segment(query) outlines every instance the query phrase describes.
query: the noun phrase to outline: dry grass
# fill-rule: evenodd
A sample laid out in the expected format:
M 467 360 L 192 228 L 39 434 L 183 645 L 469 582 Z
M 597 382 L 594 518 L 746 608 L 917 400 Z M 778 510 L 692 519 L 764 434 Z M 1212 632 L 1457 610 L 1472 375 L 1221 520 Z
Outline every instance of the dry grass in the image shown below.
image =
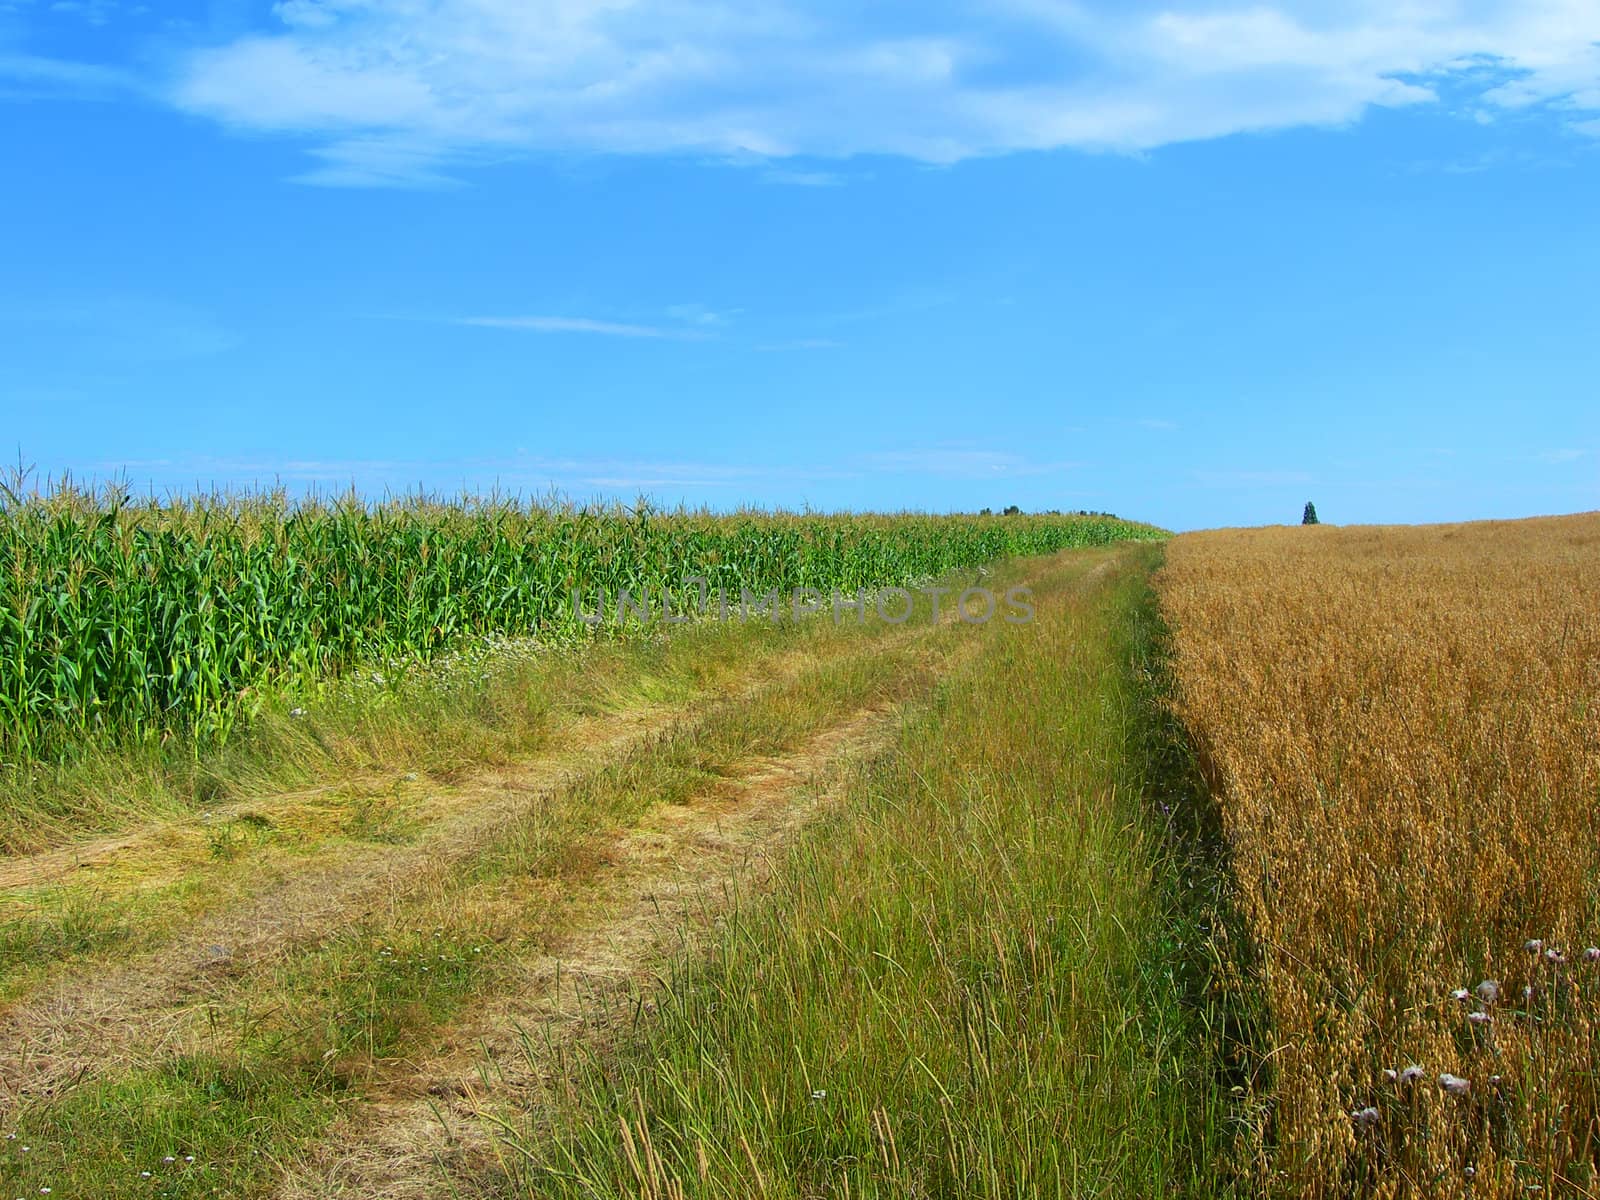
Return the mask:
M 1426 528 L 1300 528 L 1188 535 L 1171 544 L 1160 590 L 1175 637 L 1173 666 L 1179 705 L 1218 797 L 1254 962 L 1237 964 L 1270 1011 L 1271 1044 L 1257 1047 L 1255 1087 L 1246 1099 L 1250 1167 L 1270 1193 L 1300 1196 L 1599 1196 L 1600 964 L 1584 950 L 1600 942 L 1600 515 Z M 1479 999 L 1480 980 L 1498 983 L 1498 999 Z

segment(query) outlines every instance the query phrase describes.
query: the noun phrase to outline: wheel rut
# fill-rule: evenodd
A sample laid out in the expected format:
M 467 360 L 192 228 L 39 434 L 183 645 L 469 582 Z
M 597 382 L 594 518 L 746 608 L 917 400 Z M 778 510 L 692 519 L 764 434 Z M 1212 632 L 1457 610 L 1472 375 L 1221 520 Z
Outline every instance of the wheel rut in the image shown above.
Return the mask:
M 580 1043 L 593 1047 L 611 1039 L 611 1014 L 652 986 L 664 964 L 705 933 L 736 896 L 759 892 L 771 877 L 773 859 L 827 799 L 827 786 L 850 762 L 858 762 L 887 746 L 897 727 L 898 708 L 880 707 L 855 712 L 785 756 L 749 761 L 707 795 L 687 805 L 660 805 L 606 849 L 608 865 L 590 885 L 589 918 L 552 949 L 523 959 L 503 985 L 439 1033 L 429 1054 L 394 1064 L 376 1080 L 371 1097 L 348 1113 L 289 1169 L 278 1194 L 281 1200 L 306 1200 L 311 1197 L 384 1197 L 392 1200 L 450 1194 L 493 1165 L 496 1149 L 494 1111 L 537 1087 L 554 1066 L 557 1050 Z

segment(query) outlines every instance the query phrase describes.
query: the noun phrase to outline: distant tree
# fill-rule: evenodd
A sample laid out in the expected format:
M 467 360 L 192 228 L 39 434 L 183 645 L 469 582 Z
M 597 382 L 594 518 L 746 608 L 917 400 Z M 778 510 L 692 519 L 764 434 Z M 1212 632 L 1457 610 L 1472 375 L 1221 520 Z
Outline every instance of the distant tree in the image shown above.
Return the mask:
M 1003 511 L 1002 515 L 1007 516 L 1011 516 L 1020 515 L 1022 511 L 1019 506 L 1013 504 L 1006 507 Z
M 982 516 L 989 516 L 993 515 L 992 509 L 988 507 L 985 507 L 980 510 L 979 515 Z
M 1314 504 L 1308 500 L 1304 508 L 1302 521 L 1302 525 L 1314 525 L 1319 524 L 1319 519 Z

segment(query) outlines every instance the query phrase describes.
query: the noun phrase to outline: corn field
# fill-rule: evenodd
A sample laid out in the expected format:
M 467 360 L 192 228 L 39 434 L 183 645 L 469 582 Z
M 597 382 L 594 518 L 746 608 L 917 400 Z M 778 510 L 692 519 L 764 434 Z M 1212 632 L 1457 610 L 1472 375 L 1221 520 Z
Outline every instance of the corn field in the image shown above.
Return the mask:
M 1247 1163 L 1265 1194 L 1301 1197 L 1594 1197 L 1600 1194 L 1600 689 L 1600 515 L 1413 529 L 1315 527 L 1186 535 L 1171 545 L 1160 591 L 1173 636 L 1177 701 L 1218 797 L 1252 961 L 1234 961 L 1237 979 L 1263 996 L 1271 1025 L 1265 1044 L 1253 1047 L 1255 1085 L 1241 1101 Z
M 685 577 L 702 576 L 712 588 L 852 590 L 893 585 L 1000 558 L 1160 535 L 1149 527 L 1102 517 L 838 516 L 591 509 L 490 500 L 445 504 L 421 497 L 385 503 L 289 501 L 280 494 L 136 503 L 125 494 L 64 487 L 30 493 L 0 488 L 0 754 L 11 761 L 60 756 L 92 739 L 154 737 L 180 732 L 203 744 L 224 738 L 263 685 L 331 677 L 366 659 L 426 659 L 476 634 L 551 637 L 574 631 L 572 594 L 670 589 L 682 600 Z

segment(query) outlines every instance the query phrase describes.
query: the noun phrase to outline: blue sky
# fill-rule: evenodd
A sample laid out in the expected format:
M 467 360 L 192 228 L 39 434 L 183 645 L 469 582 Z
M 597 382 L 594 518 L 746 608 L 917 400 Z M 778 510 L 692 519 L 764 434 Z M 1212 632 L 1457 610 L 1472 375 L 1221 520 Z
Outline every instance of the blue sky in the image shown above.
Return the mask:
M 1600 2 L 1444 2 L 927 0 L 866 5 L 772 0 L 307 0 L 129 4 L 113 0 L 0 0 L 0 447 L 40 468 L 169 488 L 281 481 L 293 488 L 488 488 L 731 506 L 1106 509 L 1180 528 L 1296 520 L 1306 498 L 1336 522 L 1447 520 L 1600 509 Z

